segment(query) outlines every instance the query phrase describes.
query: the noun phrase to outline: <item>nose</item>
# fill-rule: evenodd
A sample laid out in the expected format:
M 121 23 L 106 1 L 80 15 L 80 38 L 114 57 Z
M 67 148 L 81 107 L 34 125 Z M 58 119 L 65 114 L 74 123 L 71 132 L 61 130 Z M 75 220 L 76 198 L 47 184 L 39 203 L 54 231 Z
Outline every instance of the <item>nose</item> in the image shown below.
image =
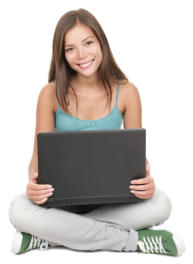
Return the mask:
M 85 58 L 85 53 L 83 49 L 84 48 L 80 48 L 78 49 L 77 50 L 77 55 L 78 59 L 81 59 Z

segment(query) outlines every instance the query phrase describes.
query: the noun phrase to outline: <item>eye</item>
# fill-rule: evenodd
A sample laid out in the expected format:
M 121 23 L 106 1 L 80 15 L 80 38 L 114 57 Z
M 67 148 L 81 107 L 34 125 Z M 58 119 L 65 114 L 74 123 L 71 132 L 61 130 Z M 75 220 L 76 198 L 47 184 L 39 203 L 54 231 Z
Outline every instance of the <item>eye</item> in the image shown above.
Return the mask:
M 85 43 L 89 45 L 94 42 L 90 41 L 87 41 L 89 42 L 87 42 Z
M 73 49 L 74 48 L 70 48 L 66 49 L 66 52 L 72 51 Z

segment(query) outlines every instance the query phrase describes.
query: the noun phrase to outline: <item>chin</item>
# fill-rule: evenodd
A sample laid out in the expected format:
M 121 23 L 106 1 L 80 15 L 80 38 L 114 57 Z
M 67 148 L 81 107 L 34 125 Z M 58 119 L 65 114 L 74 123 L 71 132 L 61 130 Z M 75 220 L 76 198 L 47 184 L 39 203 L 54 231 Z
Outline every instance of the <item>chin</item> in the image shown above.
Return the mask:
M 84 77 L 91 77 L 97 74 L 97 71 L 96 71 L 92 73 L 86 73 L 78 72 L 76 73 Z
M 83 71 L 85 70 L 78 70 L 76 69 L 77 74 L 79 74 L 86 77 L 90 77 L 97 74 L 98 69 L 94 69 L 94 71 L 92 68 L 92 71 L 87 70 Z

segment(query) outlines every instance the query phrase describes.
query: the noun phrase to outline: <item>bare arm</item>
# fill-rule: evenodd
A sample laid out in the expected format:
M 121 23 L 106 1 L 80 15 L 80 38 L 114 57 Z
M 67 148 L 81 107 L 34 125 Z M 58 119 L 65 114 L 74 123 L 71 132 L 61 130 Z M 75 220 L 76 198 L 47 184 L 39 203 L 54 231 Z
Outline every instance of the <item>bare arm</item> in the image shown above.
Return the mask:
M 124 87 L 125 91 L 125 108 L 124 123 L 124 127 L 125 129 L 134 128 L 142 128 L 142 110 L 140 96 L 137 87 L 131 83 L 126 86 L 128 87 Z M 146 157 L 146 164 L 150 164 L 149 163 Z
M 130 83 L 127 87 L 123 87 L 125 88 L 125 107 L 124 124 L 124 128 L 142 128 L 142 110 L 140 96 L 138 90 L 134 85 Z M 129 187 L 135 196 L 139 198 L 146 199 L 150 198 L 154 195 L 155 191 L 155 186 L 153 178 L 150 175 L 150 166 L 148 161 L 146 157 L 146 177 L 141 179 L 135 180 L 132 181 L 130 186 Z
M 44 86 L 40 92 L 38 99 L 36 111 L 36 126 L 34 140 L 34 144 L 32 158 L 29 164 L 28 168 L 28 172 L 29 180 L 30 180 L 33 174 L 38 171 L 38 167 L 37 142 L 37 134 L 40 132 L 50 132 L 54 131 L 54 89 L 53 84 L 46 84 L 48 85 Z
M 33 176 L 35 172 L 38 172 L 38 164 L 37 160 L 31 160 L 28 167 L 28 180 L 31 181 L 32 180 L 32 176 Z
M 50 83 L 41 89 L 38 99 L 36 114 L 36 127 L 35 131 L 34 144 L 32 158 L 29 164 L 28 169 L 28 174 L 29 182 L 27 185 L 26 191 L 28 198 L 32 201 L 37 204 L 41 204 L 45 202 L 48 196 L 52 195 L 53 189 L 47 184 L 41 184 L 43 185 L 38 184 L 37 180 L 38 176 L 38 164 L 37 141 L 37 134 L 41 132 L 50 132 L 54 131 L 54 96 L 55 96 L 54 92 L 54 88 L 53 84 Z

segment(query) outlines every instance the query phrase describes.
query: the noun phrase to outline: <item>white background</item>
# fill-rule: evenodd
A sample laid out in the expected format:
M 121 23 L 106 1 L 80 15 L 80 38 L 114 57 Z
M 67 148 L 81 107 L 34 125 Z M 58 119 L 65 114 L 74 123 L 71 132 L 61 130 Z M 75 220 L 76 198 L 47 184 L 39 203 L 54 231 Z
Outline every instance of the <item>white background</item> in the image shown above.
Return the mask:
M 43 255 L 45 263 L 53 263 L 59 255 L 63 261 L 85 263 L 107 261 L 111 263 L 128 263 L 132 261 L 136 263 L 147 261 L 153 263 L 164 258 L 164 263 L 188 263 L 191 257 L 192 239 L 192 219 L 191 215 L 192 207 L 192 156 L 193 151 L 192 136 L 193 129 L 192 122 L 192 97 L 193 82 L 192 78 L 193 62 L 193 27 L 193 1 L 151 0 L 87 1 L 58 1 L 24 1 L 19 0 L 15 1 L 1 1 L 0 14 L 1 40 L 0 44 L 1 100 L 0 108 L 1 118 L 1 210 L 1 257 L 13 263 L 36 262 Z M 44 252 L 35 250 L 19 256 L 14 256 L 10 250 L 12 240 L 15 230 L 8 220 L 8 209 L 11 199 L 17 194 L 25 191 L 28 178 L 28 166 L 31 158 L 35 131 L 35 117 L 37 100 L 40 90 L 48 81 L 48 72 L 50 63 L 53 34 L 58 21 L 63 14 L 71 9 L 85 8 L 95 16 L 105 31 L 115 58 L 118 64 L 131 81 L 137 86 L 141 98 L 143 113 L 143 126 L 147 131 L 147 157 L 151 166 L 151 173 L 155 180 L 156 185 L 168 194 L 173 204 L 173 208 L 170 218 L 159 228 L 163 229 L 172 228 L 184 238 L 187 250 L 183 256 L 178 258 L 134 253 L 119 253 L 111 252 L 89 253 L 55 249 Z

